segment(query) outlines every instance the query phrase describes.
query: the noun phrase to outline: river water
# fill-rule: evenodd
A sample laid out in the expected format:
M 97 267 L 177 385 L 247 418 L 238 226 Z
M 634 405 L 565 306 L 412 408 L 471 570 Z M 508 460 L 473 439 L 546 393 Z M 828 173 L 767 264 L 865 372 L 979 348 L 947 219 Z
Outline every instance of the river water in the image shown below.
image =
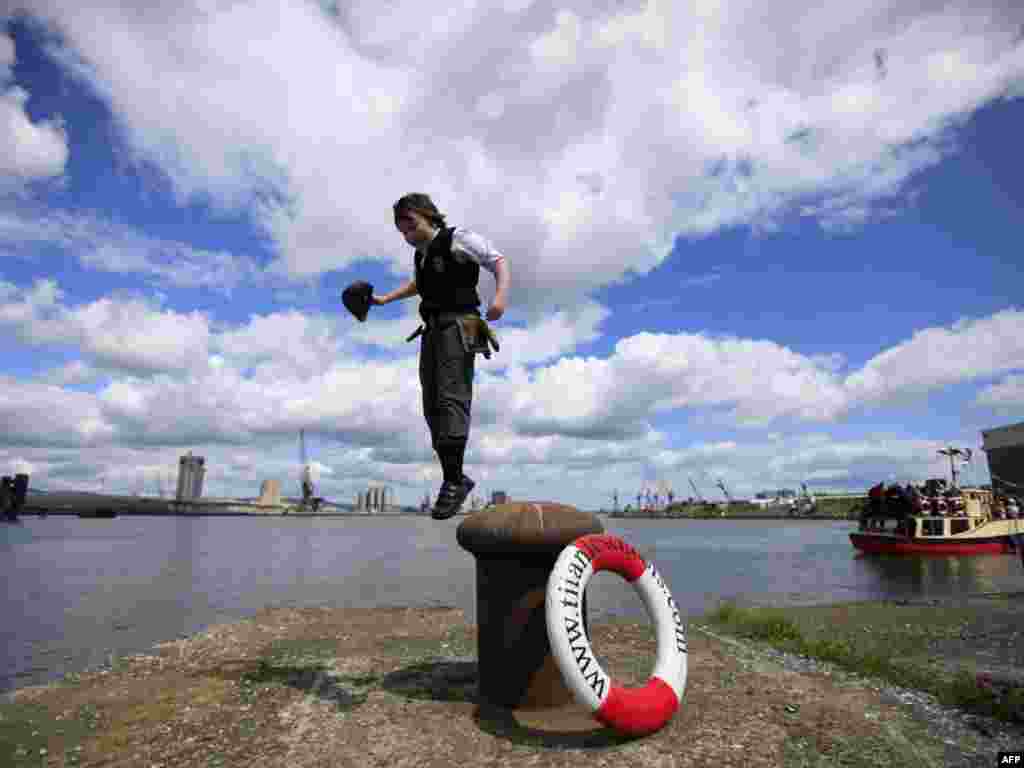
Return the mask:
M 247 517 L 121 517 L 107 521 L 52 516 L 0 527 L 0 574 L 6 587 L 0 601 L 0 691 L 45 682 L 128 654 L 148 652 L 155 643 L 200 631 L 207 626 L 250 616 L 265 606 L 456 606 L 475 622 L 475 569 L 473 557 L 455 543 L 458 519 L 441 523 L 423 517 L 271 518 Z M 901 596 L 937 596 L 1020 590 L 1024 584 L 1024 569 L 1016 556 L 914 557 L 857 556 L 848 539 L 851 522 L 745 521 L 686 521 L 602 519 L 606 530 L 624 538 L 658 566 L 683 613 L 698 616 L 726 597 L 743 603 L 789 605 Z M 640 598 L 617 576 L 602 572 L 591 580 L 587 601 L 593 620 L 609 615 L 639 618 L 646 616 Z

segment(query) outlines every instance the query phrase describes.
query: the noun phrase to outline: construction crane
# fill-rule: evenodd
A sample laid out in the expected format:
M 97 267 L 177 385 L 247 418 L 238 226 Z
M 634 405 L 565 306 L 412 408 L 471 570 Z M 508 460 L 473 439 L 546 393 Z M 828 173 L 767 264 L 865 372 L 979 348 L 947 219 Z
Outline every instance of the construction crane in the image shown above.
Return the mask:
M 692 479 L 693 478 L 688 478 L 690 484 L 694 491 L 699 502 L 703 504 L 705 500 L 703 498 Z
M 728 504 L 732 504 L 733 500 L 726 487 L 723 481 L 720 478 L 717 482 L 717 486 L 721 489 L 726 499 Z
M 312 475 L 312 469 L 307 459 L 307 454 L 304 433 L 304 429 L 300 429 L 300 446 L 301 488 L 302 497 L 300 508 L 306 511 L 317 511 L 323 499 L 314 496 L 314 485 Z
M 806 515 L 813 515 L 817 510 L 816 499 L 808 490 L 805 482 L 801 482 L 801 486 L 803 493 L 801 498 L 800 505 Z
M 664 479 L 658 481 L 657 488 L 658 486 L 658 494 L 657 498 L 667 506 L 671 505 L 673 497 L 672 491 L 670 487 Z

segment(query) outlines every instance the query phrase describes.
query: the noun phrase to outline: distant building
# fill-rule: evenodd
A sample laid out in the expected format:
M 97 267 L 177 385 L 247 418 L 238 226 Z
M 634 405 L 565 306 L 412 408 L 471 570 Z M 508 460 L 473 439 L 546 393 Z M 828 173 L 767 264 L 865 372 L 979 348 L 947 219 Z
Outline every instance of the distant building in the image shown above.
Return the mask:
M 356 511 L 366 514 L 383 514 L 396 513 L 400 510 L 394 502 L 393 488 L 384 486 L 370 486 L 367 491 L 356 495 Z
M 281 494 L 280 481 L 275 479 L 269 479 L 262 482 L 259 500 L 257 503 L 261 505 L 276 506 L 281 504 Z
M 191 450 L 179 459 L 179 470 L 176 497 L 177 501 L 187 501 L 201 498 L 202 492 L 202 487 L 205 471 L 205 457 L 193 456 Z
M 502 491 L 495 491 L 492 493 L 491 504 L 494 505 L 504 504 L 508 503 L 508 497 L 506 492 Z
M 983 447 L 986 452 L 989 469 L 992 480 L 992 488 L 995 493 L 1019 496 L 1024 496 L 1024 422 L 982 431 Z

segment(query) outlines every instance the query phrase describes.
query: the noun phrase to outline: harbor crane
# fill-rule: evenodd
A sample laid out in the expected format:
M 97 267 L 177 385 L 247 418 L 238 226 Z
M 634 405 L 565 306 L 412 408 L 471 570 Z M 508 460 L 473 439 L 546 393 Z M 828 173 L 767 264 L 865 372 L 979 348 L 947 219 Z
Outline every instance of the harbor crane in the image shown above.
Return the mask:
M 300 447 L 301 487 L 302 499 L 300 505 L 300 510 L 317 512 L 323 499 L 314 495 L 315 490 L 312 475 L 312 467 L 308 461 L 304 433 L 304 429 L 300 429 Z
M 688 478 L 689 482 L 695 493 L 698 500 L 701 504 L 706 503 L 702 496 L 694 482 L 692 478 Z
M 731 505 L 733 502 L 733 498 L 729 493 L 723 481 L 720 478 L 717 482 L 717 486 L 721 489 L 726 499 L 727 503 Z

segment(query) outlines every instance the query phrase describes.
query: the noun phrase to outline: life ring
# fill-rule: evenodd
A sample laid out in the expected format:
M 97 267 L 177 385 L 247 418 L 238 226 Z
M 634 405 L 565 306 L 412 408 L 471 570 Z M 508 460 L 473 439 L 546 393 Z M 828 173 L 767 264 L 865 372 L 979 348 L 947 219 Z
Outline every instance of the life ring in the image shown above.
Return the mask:
M 556 663 L 569 689 L 577 701 L 591 710 L 597 720 L 622 733 L 639 736 L 656 732 L 671 719 L 679 706 L 685 687 L 687 668 L 687 643 L 686 630 L 670 591 L 652 563 L 647 563 L 633 547 L 615 536 L 603 534 L 582 536 L 566 547 L 559 556 L 547 583 L 545 612 L 549 643 Z M 639 689 L 616 685 L 597 661 L 584 630 L 581 599 L 592 574 L 602 570 L 612 571 L 624 577 L 636 589 L 655 625 L 657 643 L 656 662 L 649 681 Z

